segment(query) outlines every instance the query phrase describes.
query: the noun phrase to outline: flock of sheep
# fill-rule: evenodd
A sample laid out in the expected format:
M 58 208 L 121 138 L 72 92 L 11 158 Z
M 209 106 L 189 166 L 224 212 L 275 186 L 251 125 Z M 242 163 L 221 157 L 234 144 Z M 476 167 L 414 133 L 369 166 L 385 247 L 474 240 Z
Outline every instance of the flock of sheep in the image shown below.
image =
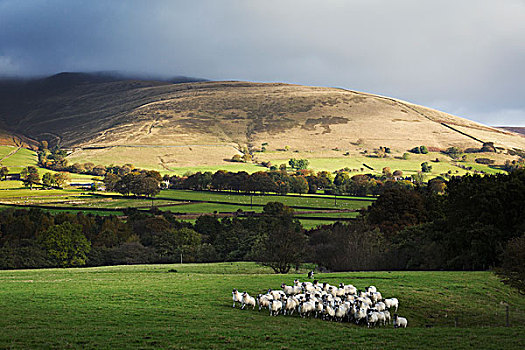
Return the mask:
M 268 308 L 271 316 L 275 316 L 279 314 L 290 315 L 297 313 L 302 317 L 308 317 L 313 316 L 325 320 L 354 322 L 358 324 L 365 324 L 369 327 L 385 325 L 392 322 L 395 328 L 407 328 L 407 319 L 394 313 L 392 318 L 391 311 L 397 312 L 399 305 L 398 298 L 390 298 L 384 299 L 375 286 L 366 287 L 364 291 L 357 290 L 353 285 L 345 285 L 340 282 L 339 287 L 330 285 L 326 283 L 321 284 L 316 280 L 312 282 L 301 282 L 296 279 L 293 285 L 281 284 L 282 291 L 269 289 L 266 294 L 260 294 L 256 297 L 252 297 L 246 292 L 241 292 L 236 289 L 232 291 L 234 308 L 238 302 L 243 310 L 247 306 L 252 306 L 253 310 L 258 305 L 259 311 L 263 308 Z

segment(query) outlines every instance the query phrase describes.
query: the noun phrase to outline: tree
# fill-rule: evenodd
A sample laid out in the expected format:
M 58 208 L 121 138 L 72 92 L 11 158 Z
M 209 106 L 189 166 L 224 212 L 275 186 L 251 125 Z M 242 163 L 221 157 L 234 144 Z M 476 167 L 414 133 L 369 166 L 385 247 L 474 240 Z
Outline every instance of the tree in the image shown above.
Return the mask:
M 24 168 L 21 173 L 22 180 L 26 186 L 30 186 L 31 190 L 33 186 L 33 185 L 38 183 L 40 181 L 40 177 L 38 173 L 38 169 L 36 167 L 32 166 L 27 166 L 29 167 Z
M 428 148 L 426 146 L 422 145 L 421 147 L 420 145 L 420 153 L 423 154 L 428 154 Z
M 309 189 L 309 186 L 307 180 L 302 176 L 292 176 L 290 181 L 291 187 L 291 192 L 300 194 L 307 193 Z
M 65 222 L 61 224 L 52 226 L 44 232 L 41 239 L 41 243 L 48 255 L 54 262 L 58 266 L 65 267 L 85 265 L 86 257 L 90 250 L 90 243 L 82 233 L 80 225 L 72 224 L 69 222 Z
M 116 191 L 117 184 L 120 179 L 118 175 L 109 172 L 107 173 L 106 173 L 104 178 L 103 181 L 107 192 L 108 191 Z
M 306 238 L 299 222 L 293 219 L 293 210 L 282 204 L 277 202 L 270 202 L 263 209 L 265 223 L 262 227 L 262 232 L 258 237 L 253 247 L 253 252 L 256 259 L 262 265 L 271 267 L 275 273 L 287 273 L 292 266 L 298 266 L 302 261 L 306 246 Z
M 525 233 L 521 237 L 517 237 L 509 241 L 504 252 L 501 260 L 503 261 L 501 268 L 496 270 L 497 274 L 503 279 L 503 282 L 513 287 L 517 288 L 520 294 L 525 295 Z
M 152 177 L 145 177 L 142 181 L 142 194 L 147 195 L 145 196 L 151 197 L 155 196 L 160 193 L 160 182 L 156 179 Z
M 432 171 L 432 166 L 427 163 L 429 162 L 424 162 L 422 163 L 421 164 L 421 170 L 423 173 L 427 173 Z
M 444 152 L 447 154 L 452 158 L 454 159 L 458 159 L 460 156 L 462 152 L 458 147 L 450 147 Z
M 7 167 L 4 166 L 0 168 L 0 179 L 6 180 L 7 176 L 9 173 L 9 171 Z
M 55 173 L 53 176 L 53 183 L 57 186 L 61 188 L 69 181 L 71 180 L 71 177 L 69 173 L 63 172 L 58 172 L 60 173 Z
M 54 180 L 53 175 L 49 172 L 47 172 L 43 174 L 42 179 L 42 184 L 46 187 L 52 187 L 54 184 Z
M 425 203 L 424 197 L 416 191 L 402 188 L 392 188 L 385 191 L 366 211 L 367 222 L 373 226 L 378 228 L 389 238 L 399 231 L 406 227 L 416 225 L 428 221 L 428 212 Z

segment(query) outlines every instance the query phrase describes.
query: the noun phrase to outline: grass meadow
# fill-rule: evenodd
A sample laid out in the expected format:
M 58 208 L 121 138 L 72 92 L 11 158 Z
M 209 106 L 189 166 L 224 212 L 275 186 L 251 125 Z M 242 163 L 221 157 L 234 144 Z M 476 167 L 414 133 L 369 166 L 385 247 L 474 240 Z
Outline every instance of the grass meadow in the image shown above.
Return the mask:
M 525 299 L 504 285 L 491 272 L 362 272 L 320 273 L 315 276 L 322 282 L 354 284 L 358 289 L 373 284 L 387 297 L 397 297 L 400 301 L 399 314 L 408 318 L 408 329 L 393 329 L 392 325 L 370 329 L 352 324 L 289 316 L 270 317 L 266 311 L 232 309 L 231 291 L 234 287 L 254 295 L 269 288 L 278 289 L 282 282 L 291 283 L 296 278 L 305 279 L 305 272 L 278 275 L 253 263 L 215 263 L 209 264 L 139 265 L 89 268 L 0 271 L 0 330 L 0 348 L 24 349 L 29 348 L 68 348 L 97 349 L 130 348 L 217 349 L 297 349 L 301 348 L 330 349 L 350 348 L 387 349 L 519 349 L 525 347 Z M 501 302 L 510 303 L 510 328 L 505 327 L 505 310 Z

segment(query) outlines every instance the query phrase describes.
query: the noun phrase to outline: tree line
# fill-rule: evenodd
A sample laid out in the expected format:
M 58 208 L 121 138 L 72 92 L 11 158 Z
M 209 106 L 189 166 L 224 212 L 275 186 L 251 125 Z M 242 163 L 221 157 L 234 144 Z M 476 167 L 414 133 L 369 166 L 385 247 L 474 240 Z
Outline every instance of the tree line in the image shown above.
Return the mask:
M 166 176 L 162 178 L 168 183 L 170 188 L 176 189 L 232 191 L 248 193 L 258 192 L 263 193 L 277 193 L 283 195 L 289 193 L 305 194 L 306 193 L 313 194 L 323 191 L 327 194 L 343 195 L 344 194 L 357 196 L 378 195 L 390 188 L 412 188 L 422 183 L 422 178 L 415 179 L 402 177 L 402 171 L 391 172 L 389 168 L 384 168 L 381 175 L 364 174 L 352 175 L 346 170 L 338 171 L 334 174 L 326 171 L 315 172 L 311 170 L 300 170 L 290 173 L 284 170 L 270 171 L 262 171 L 249 174 L 245 171 L 231 172 L 219 170 L 214 173 L 208 172 L 199 172 L 186 176 Z M 443 191 L 445 179 L 437 178 L 431 181 L 431 187 L 438 191 Z
M 89 266 L 146 263 L 192 262 L 252 260 L 270 266 L 277 272 L 286 272 L 304 262 L 312 262 L 331 271 L 366 270 L 481 270 L 496 268 L 508 282 L 524 290 L 525 255 L 521 249 L 525 243 L 525 170 L 517 170 L 510 174 L 462 176 L 449 180 L 442 195 L 428 186 L 387 188 L 372 205 L 361 213 L 356 221 L 322 226 L 306 231 L 293 216 L 293 210 L 278 202 L 271 202 L 264 207 L 262 216 L 242 218 L 234 217 L 222 218 L 212 215 L 200 216 L 194 224 L 179 221 L 169 212 L 148 213 L 132 209 L 126 210 L 126 219 L 90 215 L 61 213 L 54 215 L 37 209 L 25 210 L 8 209 L 0 212 L 0 268 L 20 268 L 62 266 Z

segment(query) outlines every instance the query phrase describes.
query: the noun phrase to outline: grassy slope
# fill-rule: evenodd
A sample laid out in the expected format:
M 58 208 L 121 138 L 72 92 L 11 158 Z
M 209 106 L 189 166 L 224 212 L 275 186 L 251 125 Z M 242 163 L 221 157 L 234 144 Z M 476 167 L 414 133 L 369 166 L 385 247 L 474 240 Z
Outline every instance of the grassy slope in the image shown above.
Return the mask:
M 19 348 L 195 348 L 207 349 L 220 348 L 389 348 L 393 349 L 450 348 L 458 349 L 503 348 L 524 348 L 525 300 L 501 284 L 490 272 L 359 272 L 316 275 L 320 281 L 354 283 L 359 289 L 372 284 L 378 287 L 385 296 L 397 296 L 400 301 L 399 313 L 408 318 L 410 328 L 397 330 L 390 328 L 368 329 L 349 324 L 281 316 L 270 318 L 266 312 L 231 309 L 231 288 L 236 287 L 254 294 L 270 287 L 277 288 L 282 282 L 291 283 L 295 277 L 304 278 L 304 274 L 275 275 L 250 263 L 222 263 L 193 265 L 160 265 L 66 269 L 0 271 L 0 307 L 2 314 L 0 321 L 0 347 Z M 504 309 L 499 303 L 503 300 L 511 303 L 511 328 L 504 328 Z M 459 328 L 453 328 L 455 316 L 459 318 Z M 166 273 L 171 268 L 177 269 L 179 273 Z
M 373 199 L 365 201 L 338 200 L 336 206 L 332 196 L 321 197 L 317 198 L 296 196 L 258 195 L 253 196 L 253 204 L 265 204 L 271 201 L 278 201 L 290 206 L 322 207 L 338 209 L 359 209 L 370 205 Z M 191 199 L 195 200 L 228 202 L 250 204 L 251 199 L 249 195 L 230 193 L 206 192 L 202 192 L 178 190 L 165 190 L 160 193 L 159 197 L 166 198 L 172 198 L 178 200 Z

